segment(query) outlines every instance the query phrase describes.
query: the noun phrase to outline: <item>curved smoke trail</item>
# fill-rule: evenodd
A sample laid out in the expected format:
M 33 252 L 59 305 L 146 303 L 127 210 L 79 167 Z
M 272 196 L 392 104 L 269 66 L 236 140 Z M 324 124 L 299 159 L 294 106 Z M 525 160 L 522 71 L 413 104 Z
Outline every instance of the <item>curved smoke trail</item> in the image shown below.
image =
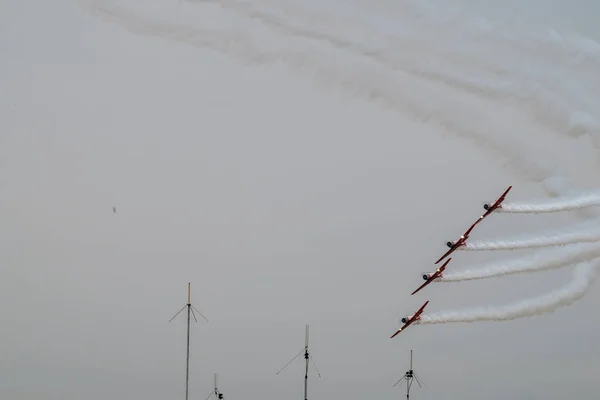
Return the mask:
M 357 56 L 356 62 L 344 64 L 342 69 L 328 51 L 322 51 L 304 46 L 285 46 L 271 50 L 264 47 L 247 32 L 229 28 L 221 29 L 153 21 L 115 2 L 96 0 L 80 0 L 79 4 L 92 14 L 105 20 L 119 24 L 135 34 L 159 37 L 185 43 L 189 45 L 214 50 L 250 65 L 284 64 L 292 70 L 303 75 L 309 75 L 314 82 L 371 101 L 376 101 L 391 109 L 401 111 L 414 120 L 424 123 L 432 123 L 442 128 L 444 134 L 465 140 L 482 150 L 487 151 L 505 160 L 504 166 L 509 166 L 525 179 L 540 182 L 555 172 L 555 164 L 540 159 L 532 162 L 519 136 L 507 134 L 508 127 L 497 126 L 496 136 L 481 132 L 492 129 L 486 122 L 478 122 L 481 126 L 469 127 L 454 118 L 464 113 L 465 107 L 461 102 L 448 102 L 438 96 L 438 91 L 433 84 L 441 82 L 425 74 L 409 72 L 398 67 L 406 63 L 398 62 L 395 67 L 383 62 L 373 63 L 373 54 L 385 54 L 367 49 L 356 51 L 357 41 L 345 41 L 313 32 L 308 27 L 292 26 L 288 18 L 280 19 L 238 1 L 228 0 L 225 4 L 230 7 L 235 4 L 248 17 L 262 21 L 272 28 L 285 29 L 289 36 L 300 35 L 305 38 L 322 40 L 334 45 L 335 49 Z M 413 89 L 407 90 L 409 84 Z
M 408 16 L 423 21 L 437 20 L 435 40 L 426 40 L 427 31 L 419 35 L 407 34 L 399 37 L 368 29 L 369 19 L 361 9 L 347 3 L 341 11 L 339 7 L 335 11 L 341 16 L 337 18 L 325 18 L 322 14 L 296 4 L 274 0 L 251 2 L 236 0 L 223 0 L 218 3 L 225 8 L 259 21 L 285 35 L 302 37 L 312 40 L 327 42 L 337 49 L 360 55 L 398 71 L 425 78 L 483 98 L 502 101 L 506 99 L 526 105 L 546 128 L 562 134 L 565 130 L 576 134 L 580 131 L 594 131 L 598 125 L 597 120 L 586 111 L 575 112 L 567 119 L 559 112 L 574 104 L 566 104 L 563 94 L 551 92 L 546 86 L 555 86 L 562 81 L 560 74 L 543 86 L 537 82 L 541 79 L 538 68 L 525 67 L 520 63 L 510 66 L 503 56 L 501 64 L 491 57 L 477 58 L 470 56 L 470 52 L 456 51 L 450 43 L 453 39 L 455 24 L 446 25 L 433 16 L 439 13 L 431 9 L 426 12 L 416 12 L 416 4 L 406 5 L 396 2 L 394 6 L 402 8 L 392 11 L 386 8 L 383 20 L 393 19 L 396 24 L 399 17 L 404 17 L 405 26 L 410 24 Z M 539 48 L 534 48 L 511 30 L 504 30 L 487 20 L 482 31 L 482 15 L 477 16 L 477 26 L 466 23 L 469 19 L 467 10 L 461 10 L 459 14 L 464 14 L 462 21 L 469 35 L 487 34 L 485 39 L 492 41 L 496 49 L 509 48 L 513 51 L 530 52 Z M 587 57 L 595 55 L 595 51 L 580 46 L 564 47 L 564 38 L 551 35 L 546 37 L 530 37 L 537 44 L 551 45 L 556 50 L 566 52 L 565 56 L 580 56 L 585 53 Z M 476 67 L 494 72 L 496 76 L 519 75 L 522 81 L 518 84 L 504 81 L 496 83 L 489 75 L 483 79 L 466 73 L 455 75 L 443 63 L 454 62 L 463 71 Z M 405 50 L 411 46 L 419 46 L 421 53 L 424 47 L 430 48 L 437 54 L 429 56 L 435 68 L 426 65 Z M 353 40 L 339 34 L 340 30 L 347 35 L 358 30 L 361 41 Z M 309 22 L 304 25 L 290 21 L 291 15 Z M 583 103 L 580 107 L 595 107 L 595 102 L 584 102 L 579 95 L 578 100 Z M 472 44 L 470 51 L 482 50 Z M 378 17 L 377 26 L 381 27 L 382 20 Z M 560 86 L 554 89 L 570 90 Z M 370 8 L 378 6 L 370 3 Z M 493 31 L 494 37 L 488 34 Z M 530 100 L 535 95 L 535 101 Z
M 572 282 L 554 291 L 538 297 L 525 300 L 501 307 L 481 307 L 458 311 L 450 311 L 427 314 L 423 314 L 417 323 L 422 324 L 455 323 L 463 323 L 485 321 L 503 321 L 549 313 L 560 307 L 567 306 L 580 299 L 584 296 L 587 290 L 596 279 L 597 271 L 600 261 L 595 261 L 579 265 L 574 271 Z
M 585 195 L 574 197 L 553 199 L 548 201 L 541 201 L 537 203 L 503 203 L 501 207 L 496 210 L 501 213 L 547 213 L 573 210 L 598 205 L 600 205 L 600 193 L 591 193 Z
M 507 160 L 505 166 L 512 168 L 523 179 L 544 183 L 548 191 L 554 185 L 555 165 L 541 158 L 533 159 L 523 147 L 515 143 L 518 137 L 508 135 L 510 126 L 497 126 L 494 132 L 482 134 L 482 126 L 465 126 L 454 119 L 454 114 L 462 115 L 466 105 L 458 101 L 449 103 L 440 98 L 432 84 L 442 82 L 471 91 L 491 93 L 488 87 L 481 90 L 481 82 L 473 82 L 454 79 L 434 70 L 424 71 L 421 65 L 402 69 L 395 67 L 404 63 L 400 60 L 383 59 L 385 53 L 375 52 L 368 46 L 357 48 L 355 42 L 353 48 L 329 35 L 321 39 L 329 40 L 341 50 L 355 54 L 371 52 L 371 56 L 356 60 L 355 64 L 345 63 L 342 69 L 333 59 L 330 52 L 287 46 L 272 49 L 262 46 L 245 32 L 227 27 L 219 29 L 194 25 L 184 25 L 150 21 L 129 10 L 98 0 L 80 0 L 80 4 L 93 14 L 101 18 L 115 22 L 135 33 L 171 39 L 198 47 L 208 48 L 231 56 L 246 63 L 256 65 L 284 63 L 294 71 L 309 75 L 317 82 L 343 90 L 370 100 L 376 99 L 392 109 L 403 111 L 421 122 L 434 122 L 448 133 L 467 140 L 485 150 L 489 150 Z M 318 32 L 311 33 L 304 28 L 279 25 L 291 34 L 301 33 L 304 37 L 312 36 L 318 40 Z M 284 18 L 273 18 L 270 24 L 271 28 L 282 22 Z M 486 124 L 490 131 L 488 120 L 480 119 L 480 125 Z M 531 104 L 527 95 L 521 99 Z M 545 117 L 555 118 L 549 113 L 544 113 Z M 585 272 L 585 265 L 577 269 Z M 500 85 L 500 90 L 504 90 L 506 86 Z M 478 114 L 471 109 L 472 116 Z M 265 20 L 266 14 L 259 15 Z M 536 69 L 534 76 L 540 75 Z M 491 133 L 497 133 L 492 139 Z M 259 13 L 254 12 L 255 19 Z
M 453 271 L 444 274 L 442 278 L 435 281 L 438 282 L 454 282 L 483 279 L 521 273 L 527 273 L 562 268 L 566 267 L 600 257 L 600 246 L 596 245 L 582 244 L 575 244 L 562 249 L 554 249 L 544 252 L 537 252 L 527 257 L 521 257 L 510 260 L 497 262 L 481 268 Z
M 480 82 L 462 81 L 459 78 L 424 70 L 418 70 L 398 67 L 407 63 L 395 62 L 391 58 L 385 59 L 386 53 L 363 47 L 358 43 L 344 40 L 323 32 L 312 31 L 299 26 L 285 25 L 284 19 L 279 19 L 272 14 L 268 14 L 256 9 L 245 8 L 244 12 L 281 31 L 317 40 L 323 40 L 328 42 L 338 49 L 342 49 L 375 59 L 393 70 L 399 70 L 412 75 L 419 75 L 427 79 L 441 81 L 452 86 L 456 86 L 480 94 L 490 94 L 489 88 L 480 86 Z M 557 182 L 553 179 L 554 173 L 551 167 L 542 163 L 539 159 L 534 162 L 524 154 L 516 154 L 514 143 L 491 142 L 481 136 L 468 133 L 462 133 L 466 136 L 471 136 L 470 139 L 483 147 L 491 147 L 498 153 L 508 154 L 512 152 L 512 168 L 518 170 L 528 170 L 529 177 L 533 171 L 535 181 L 543 181 L 549 191 L 557 194 L 561 191 L 553 187 Z M 557 256 L 544 265 L 543 269 L 558 268 L 562 262 L 561 266 L 592 257 L 597 253 L 587 252 L 579 254 L 571 248 L 567 254 L 556 252 Z M 575 205 L 571 204 L 552 204 L 544 209 L 548 212 L 562 211 L 584 207 L 579 197 L 580 203 Z M 514 265 L 511 271 L 522 270 L 539 270 L 539 257 L 536 262 L 529 262 L 523 261 Z M 589 235 L 571 235 L 567 243 L 590 240 Z M 228 0 L 229 5 L 239 6 L 240 3 L 234 0 Z M 583 266 L 576 271 L 583 273 L 589 271 Z M 569 292 L 573 286 L 572 285 L 563 289 Z M 445 128 L 453 128 L 448 123 Z M 517 247 L 522 249 L 523 242 Z M 525 168 L 528 164 L 532 168 Z M 542 243 L 538 242 L 535 248 Z M 246 3 L 244 7 L 250 7 Z M 504 269 L 502 273 L 509 271 Z M 507 210 L 511 209 L 509 204 Z M 552 245 L 565 244 L 557 243 Z M 526 207 L 521 207 L 522 211 Z M 555 203 L 559 203 L 558 199 Z

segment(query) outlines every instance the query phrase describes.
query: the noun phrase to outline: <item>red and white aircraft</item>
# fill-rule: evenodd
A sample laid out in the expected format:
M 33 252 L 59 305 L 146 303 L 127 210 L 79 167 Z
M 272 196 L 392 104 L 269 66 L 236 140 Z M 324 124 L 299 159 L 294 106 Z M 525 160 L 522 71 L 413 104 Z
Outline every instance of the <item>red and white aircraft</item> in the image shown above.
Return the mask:
M 426 301 L 423 305 L 416 313 L 411 316 L 407 316 L 401 319 L 401 322 L 405 324 L 395 332 L 391 337 L 392 338 L 393 338 L 402 331 L 414 322 L 420 319 L 420 315 L 421 315 L 424 309 L 429 302 L 430 301 Z
M 462 235 L 460 237 L 457 241 L 450 241 L 445 244 L 451 249 L 445 253 L 439 260 L 434 263 L 437 264 L 452 253 L 461 246 L 465 246 L 470 233 L 474 228 L 481 220 L 481 216 L 474 224 L 472 224 L 470 228 Z
M 497 209 L 502 207 L 502 203 L 508 193 L 512 188 L 512 184 L 505 191 L 493 204 L 487 203 L 483 206 L 485 210 L 487 210 L 485 214 L 481 215 L 475 223 L 456 241 L 446 243 L 450 250 L 439 259 L 435 264 L 437 264 L 453 252 L 458 248 L 465 245 L 470 233 L 474 227 L 486 217 L 490 214 Z
M 433 273 L 425 274 L 422 276 L 423 278 L 426 282 L 423 284 L 410 295 L 413 295 L 435 280 L 443 276 L 443 272 L 445 269 L 447 265 L 451 260 L 453 258 L 449 258 L 443 265 L 434 272 Z
M 501 204 L 504 200 L 509 191 L 512 189 L 512 185 L 508 187 L 508 189 L 492 204 L 488 203 L 484 204 L 483 208 L 486 210 L 486 213 L 482 215 L 478 221 L 478 222 L 482 220 L 482 219 L 486 217 L 494 211 L 499 208 L 502 208 L 502 204 Z

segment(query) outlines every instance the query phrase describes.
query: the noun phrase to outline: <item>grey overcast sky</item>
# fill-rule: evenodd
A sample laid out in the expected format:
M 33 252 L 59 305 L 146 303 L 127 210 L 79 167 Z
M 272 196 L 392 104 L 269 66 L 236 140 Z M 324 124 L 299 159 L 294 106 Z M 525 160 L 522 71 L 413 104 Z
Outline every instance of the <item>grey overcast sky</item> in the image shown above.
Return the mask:
M 212 389 L 212 372 L 220 373 L 220 388 L 226 399 L 302 399 L 303 359 L 276 376 L 276 372 L 303 347 L 305 323 L 311 326 L 311 350 L 323 378 L 310 371 L 309 397 L 350 400 L 404 396 L 393 384 L 407 370 L 410 348 L 415 350 L 415 368 L 428 387 L 412 389 L 415 399 L 597 399 L 597 372 L 600 367 L 598 289 L 594 285 L 584 298 L 551 314 L 505 322 L 414 326 L 390 341 L 400 319 L 430 299 L 429 312 L 484 305 L 500 306 L 553 291 L 569 282 L 573 268 L 455 284 L 433 284 L 415 296 L 409 296 L 445 249 L 444 242 L 459 235 L 507 185 L 514 184 L 511 201 L 546 197 L 545 180 L 559 173 L 579 189 L 597 188 L 600 168 L 600 33 L 597 1 L 522 1 L 250 0 L 179 1 L 173 0 L 1 1 L 0 6 L 0 244 L 0 398 L 8 400 L 184 399 L 186 317 L 167 322 L 186 302 L 186 282 L 192 283 L 192 303 L 210 319 L 192 325 L 191 399 L 204 399 Z M 495 215 L 477 229 L 477 238 L 509 237 L 513 233 L 537 232 L 575 221 L 574 215 Z M 448 268 L 465 269 L 513 255 L 504 252 L 459 252 Z

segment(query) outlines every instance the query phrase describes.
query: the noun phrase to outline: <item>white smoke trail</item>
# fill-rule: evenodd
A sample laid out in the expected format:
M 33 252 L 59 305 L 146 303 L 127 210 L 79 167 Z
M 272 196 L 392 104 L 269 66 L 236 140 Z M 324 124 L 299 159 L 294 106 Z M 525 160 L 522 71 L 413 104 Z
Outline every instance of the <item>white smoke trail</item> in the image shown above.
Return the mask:
M 574 271 L 572 282 L 554 291 L 538 297 L 524 300 L 498 308 L 480 307 L 469 310 L 440 312 L 431 314 L 423 314 L 417 324 L 429 324 L 489 321 L 503 321 L 549 313 L 560 307 L 567 306 L 582 298 L 595 279 L 600 260 L 579 265 Z
M 374 63 L 373 54 L 384 54 L 348 38 L 344 40 L 312 31 L 314 23 L 308 22 L 308 26 L 294 25 L 286 18 L 279 18 L 248 4 L 232 0 L 225 2 L 230 7 L 234 5 L 248 16 L 266 23 L 270 27 L 285 31 L 290 36 L 298 36 L 310 39 L 319 39 L 335 45 L 337 50 L 344 50 L 357 61 L 345 62 L 342 69 L 330 52 L 311 47 L 287 45 L 277 48 L 262 45 L 263 41 L 246 31 L 229 27 L 211 28 L 202 23 L 191 25 L 172 23 L 146 18 L 116 2 L 96 0 L 80 0 L 79 4 L 91 14 L 108 21 L 117 23 L 134 33 L 174 40 L 201 48 L 207 48 L 225 54 L 250 65 L 284 64 L 296 72 L 309 76 L 320 85 L 335 89 L 382 104 L 422 123 L 432 123 L 441 128 L 443 133 L 465 140 L 484 151 L 488 151 L 506 161 L 504 165 L 509 166 L 525 179 L 540 182 L 554 173 L 554 164 L 543 159 L 532 161 L 518 135 L 507 135 L 508 126 L 494 126 L 495 132 L 491 132 L 487 120 L 472 118 L 478 113 L 471 108 L 483 104 L 479 101 L 471 104 L 470 123 L 475 126 L 467 126 L 457 116 L 464 112 L 465 106 L 455 97 L 456 102 L 449 102 L 437 95 L 440 89 L 440 80 L 434 80 L 417 67 L 418 73 L 404 70 L 397 66 L 405 65 L 407 61 Z M 357 52 L 357 45 L 364 50 Z
M 600 264 L 599 259 L 578 264 L 573 271 L 573 278 L 567 285 L 544 295 L 499 307 L 479 307 L 471 309 L 442 312 L 422 315 L 417 324 L 427 324 L 492 321 L 503 321 L 549 313 L 561 307 L 565 307 L 582 298 L 596 279 L 597 269 Z M 558 196 L 567 193 L 573 195 L 573 191 L 570 187 L 570 182 L 564 177 L 555 176 L 548 178 L 545 182 L 545 189 L 552 196 Z M 590 258 L 593 250 L 598 246 L 581 245 L 564 248 L 556 251 L 557 257 L 563 257 L 563 262 L 567 255 L 560 253 L 574 251 L 570 255 L 577 256 L 574 249 L 586 247 Z M 580 218 L 588 219 L 586 224 L 597 223 L 599 218 L 588 218 L 592 215 L 577 209 Z M 525 260 L 522 265 L 526 264 Z
M 556 269 L 591 260 L 600 257 L 600 245 L 579 244 L 575 244 L 559 249 L 554 249 L 544 252 L 537 252 L 527 257 L 521 257 L 509 260 L 497 262 L 490 265 L 475 269 L 468 269 L 460 271 L 453 271 L 436 280 L 436 282 L 454 282 L 483 279 L 521 273 L 526 273 Z
M 449 311 L 422 315 L 417 324 L 427 324 L 492 321 L 503 321 L 549 313 L 561 307 L 565 307 L 582 298 L 596 279 L 597 269 L 600 265 L 600 260 L 595 260 L 578 264 L 573 271 L 573 278 L 567 285 L 544 295 L 499 307 L 480 307 L 463 310 Z M 567 194 L 574 194 L 566 177 L 553 176 L 548 178 L 545 182 L 545 189 L 552 197 Z M 600 249 L 596 246 L 580 245 L 568 247 L 555 251 L 556 257 L 565 261 L 569 254 L 573 256 L 574 260 L 580 259 L 576 251 L 578 247 L 583 251 L 587 251 L 587 256 L 593 257 L 592 249 Z M 587 223 L 581 224 L 581 226 L 598 222 L 598 213 L 586 213 L 581 210 L 577 210 L 580 218 L 587 219 Z M 556 266 L 558 262 L 551 259 L 549 254 L 547 259 Z M 526 265 L 527 261 L 523 260 L 522 266 Z M 595 218 L 589 218 L 594 214 Z
M 579 209 L 600 204 L 600 193 L 591 193 L 580 196 L 564 198 L 559 198 L 546 201 L 541 201 L 537 203 L 503 203 L 501 207 L 495 211 L 505 213 L 545 213 L 558 212 Z
M 464 246 L 460 247 L 461 250 L 470 251 L 510 250 L 566 245 L 574 243 L 587 243 L 600 241 L 600 230 L 596 228 L 595 230 L 581 231 L 576 231 L 563 234 L 556 234 L 533 237 L 525 239 L 504 240 L 484 241 L 479 241 L 468 243 Z
M 355 42 L 349 44 L 353 54 L 367 53 L 376 54 L 379 60 L 372 56 L 358 67 L 348 70 L 348 63 L 343 70 L 337 64 L 330 61 L 331 54 L 290 46 L 275 49 L 265 48 L 246 32 L 222 27 L 218 29 L 205 27 L 201 24 L 183 26 L 164 22 L 153 22 L 119 7 L 112 7 L 104 2 L 82 0 L 88 10 L 100 17 L 120 24 L 135 33 L 172 39 L 199 47 L 207 47 L 251 64 L 273 64 L 283 62 L 296 71 L 311 75 L 314 80 L 332 87 L 351 91 L 355 95 L 378 99 L 391 108 L 405 112 L 422 121 L 435 122 L 449 133 L 468 140 L 483 149 L 490 150 L 508 160 L 505 165 L 518 172 L 523 179 L 541 182 L 555 175 L 553 165 L 542 158 L 533 159 L 523 146 L 515 143 L 515 138 L 504 135 L 482 135 L 476 126 L 466 126 L 450 117 L 457 113 L 446 101 L 440 100 L 436 103 L 435 91 L 429 83 L 444 81 L 451 84 L 446 77 L 429 74 L 422 70 L 420 65 L 399 71 L 397 66 L 404 64 L 399 60 L 383 59 L 380 52 L 372 53 L 368 45 L 357 48 Z M 281 24 L 278 29 L 294 34 L 300 33 L 307 38 L 318 39 L 323 32 L 311 32 L 300 26 L 285 26 Z M 339 49 L 348 48 L 348 43 L 335 39 L 333 44 Z M 273 18 L 268 25 L 275 28 L 282 20 Z M 267 15 L 254 12 L 253 18 L 260 17 L 265 22 Z M 414 89 L 398 91 L 398 87 L 405 88 L 409 83 Z M 417 81 L 414 75 L 421 75 L 426 80 Z M 365 63 L 369 61 L 379 61 L 377 66 Z M 331 42 L 335 38 L 328 34 L 325 39 Z M 456 109 L 463 109 L 463 105 L 457 102 Z M 415 93 L 420 95 L 415 99 Z
M 327 41 L 339 49 L 345 49 L 368 57 L 376 60 L 394 70 L 400 69 L 412 75 L 419 75 L 433 81 L 441 81 L 447 84 L 465 89 L 477 94 L 490 94 L 489 86 L 482 87 L 480 82 L 473 82 L 450 76 L 425 69 L 421 67 L 417 70 L 411 70 L 410 67 L 404 68 L 401 66 L 408 64 L 388 57 L 389 52 L 383 52 L 373 51 L 355 42 L 351 43 L 325 32 L 306 31 L 297 27 L 293 27 L 294 33 L 314 39 Z M 558 267 L 558 260 L 562 260 L 562 266 L 594 257 L 585 252 L 577 257 L 577 253 L 574 251 L 564 254 L 562 250 L 556 252 L 556 256 L 551 259 L 546 259 L 550 262 L 546 264 L 545 269 Z M 553 174 L 548 173 L 550 169 L 547 165 L 541 164 L 541 160 L 533 160 L 528 156 L 514 157 L 522 165 L 528 162 L 538 170 L 538 182 L 545 179 L 552 180 Z M 273 19 L 267 21 L 271 26 L 286 29 L 280 22 Z M 496 145 L 496 150 L 507 154 L 511 152 L 510 145 L 505 148 Z M 539 264 L 539 258 L 536 265 L 532 265 L 530 262 L 528 267 L 522 263 L 517 265 L 523 268 L 532 268 Z M 570 207 L 565 209 L 573 209 L 585 207 L 585 205 L 579 205 L 576 207 Z M 265 14 L 259 17 L 265 21 Z M 524 98 L 530 103 L 528 95 Z M 560 210 L 545 211 L 545 212 L 564 211 Z M 546 113 L 546 117 L 553 118 Z M 481 144 L 485 144 L 489 146 L 489 142 Z M 562 104 L 557 104 L 557 106 L 562 106 Z M 544 178 L 539 178 L 541 174 Z M 578 241 L 587 241 L 585 240 L 575 240 Z M 515 167 L 514 162 L 512 167 Z

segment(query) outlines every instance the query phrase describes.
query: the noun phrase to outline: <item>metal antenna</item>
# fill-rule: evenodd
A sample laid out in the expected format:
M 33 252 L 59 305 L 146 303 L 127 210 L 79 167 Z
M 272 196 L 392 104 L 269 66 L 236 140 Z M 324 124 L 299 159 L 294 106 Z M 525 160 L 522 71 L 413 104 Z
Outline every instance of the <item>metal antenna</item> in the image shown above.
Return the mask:
M 223 393 L 222 393 L 218 390 L 217 377 L 217 373 L 214 373 L 214 388 L 211 392 L 206 399 L 207 400 L 208 400 L 214 395 L 217 400 L 222 400 L 223 398 Z
M 313 364 L 318 376 L 321 377 L 315 362 L 314 362 L 313 358 L 309 353 L 309 325 L 306 325 L 305 346 L 303 350 L 302 350 L 287 363 L 284 367 L 280 369 L 277 373 L 278 374 L 284 370 L 288 366 L 297 358 L 304 352 L 305 364 L 304 400 L 308 400 L 307 399 L 308 375 L 309 361 Z
M 401 385 L 405 380 L 407 383 L 407 389 L 406 396 L 407 400 L 409 400 L 410 392 L 411 387 L 414 379 L 421 388 L 425 385 L 426 386 L 422 379 L 414 372 L 413 367 L 413 350 L 411 350 L 410 363 L 409 369 L 402 378 L 399 379 L 394 386 Z
M 190 344 L 190 318 L 192 315 L 197 323 L 197 319 L 195 313 L 196 312 L 200 315 L 207 321 L 209 320 L 199 311 L 191 304 L 191 295 L 190 284 L 188 281 L 188 303 L 168 321 L 171 322 L 175 318 L 187 307 L 187 345 L 186 368 L 186 386 L 185 399 L 188 400 L 189 386 L 189 366 Z

